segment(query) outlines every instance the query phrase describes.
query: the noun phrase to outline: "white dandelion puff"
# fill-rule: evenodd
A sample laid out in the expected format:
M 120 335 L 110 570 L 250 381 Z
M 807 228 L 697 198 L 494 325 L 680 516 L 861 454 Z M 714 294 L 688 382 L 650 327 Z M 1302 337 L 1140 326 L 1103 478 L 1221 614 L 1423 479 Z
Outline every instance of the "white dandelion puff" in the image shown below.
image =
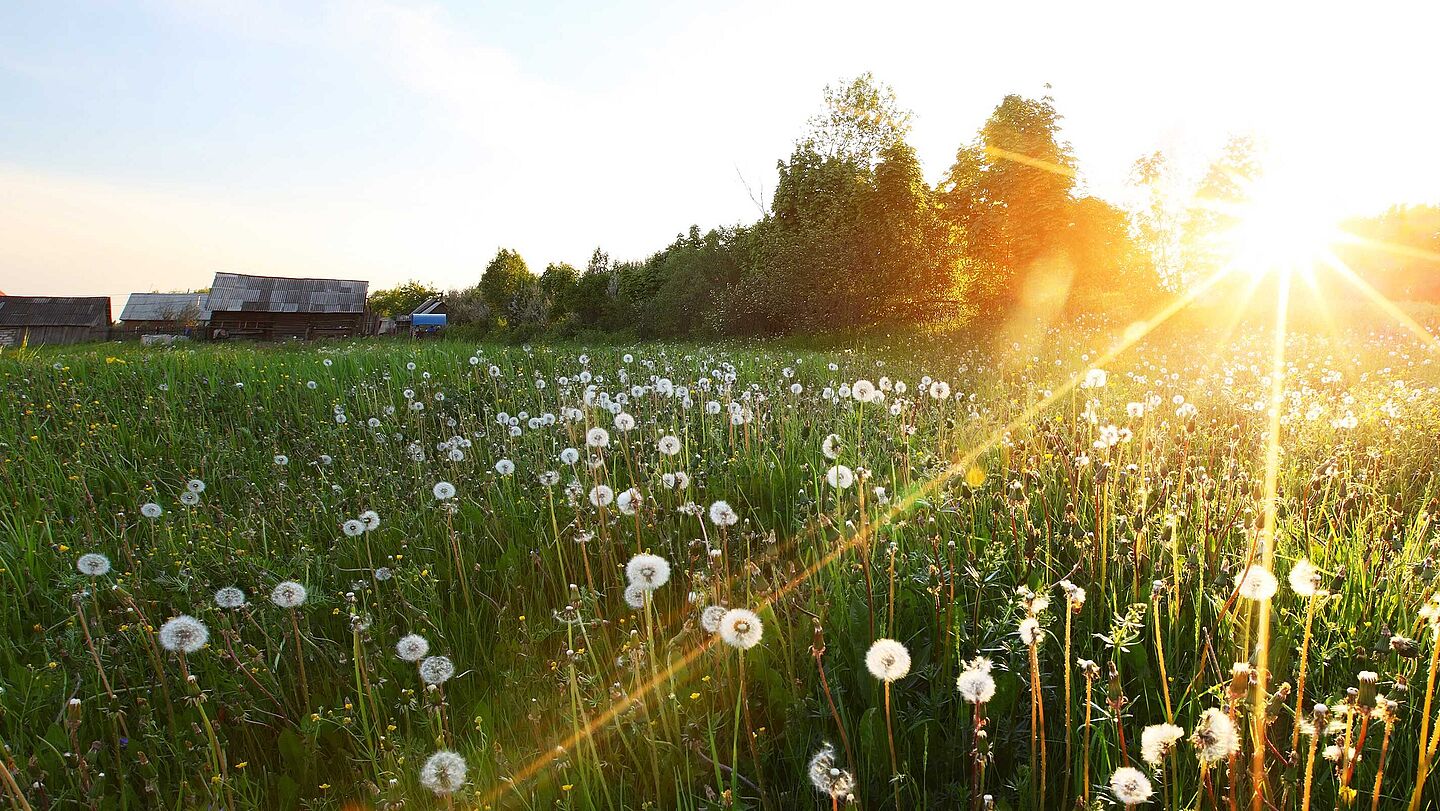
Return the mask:
M 719 625 L 719 634 L 726 644 L 741 650 L 748 650 L 759 643 L 763 635 L 763 625 L 758 615 L 747 609 L 736 608 L 728 611 L 722 616 Z
M 893 639 L 883 638 L 874 642 L 866 653 L 865 660 L 866 669 L 876 678 L 884 682 L 893 682 L 907 675 L 911 665 L 911 658 L 907 648 L 901 643 Z
M 275 586 L 271 594 L 271 601 L 278 607 L 289 609 L 297 608 L 306 601 L 308 594 L 306 588 L 300 583 L 293 581 L 285 581 Z
M 426 761 L 420 770 L 420 781 L 423 786 L 437 795 L 444 796 L 458 791 L 466 781 L 467 766 L 464 758 L 453 751 L 443 750 L 434 753 Z
M 167 650 L 184 654 L 194 653 L 204 647 L 208 641 L 208 630 L 202 622 L 188 615 L 181 615 L 170 619 L 162 625 L 158 634 L 161 645 Z
M 240 588 L 232 586 L 226 586 L 216 591 L 214 597 L 214 601 L 217 607 L 224 609 L 233 609 L 238 608 L 244 605 L 246 601 L 246 595 Z
M 99 577 L 108 573 L 111 569 L 111 562 L 105 555 L 98 553 L 88 553 L 83 555 L 77 560 L 76 567 L 79 572 L 91 577 Z
M 419 675 L 426 684 L 435 685 L 441 685 L 450 679 L 455 674 L 455 666 L 449 658 L 444 656 L 430 656 L 423 659 L 419 666 Z
M 429 643 L 425 638 L 417 634 L 410 634 L 401 638 L 396 644 L 396 653 L 399 658 L 408 662 L 418 662 L 426 656 L 429 650 Z

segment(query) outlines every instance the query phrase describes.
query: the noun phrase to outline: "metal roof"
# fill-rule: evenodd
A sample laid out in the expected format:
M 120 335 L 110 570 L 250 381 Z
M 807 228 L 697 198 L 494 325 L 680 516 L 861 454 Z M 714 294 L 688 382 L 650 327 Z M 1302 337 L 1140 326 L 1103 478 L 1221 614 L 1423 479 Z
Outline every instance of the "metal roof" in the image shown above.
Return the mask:
M 207 303 L 209 297 L 203 293 L 131 293 L 120 315 L 120 321 L 168 321 L 189 318 L 200 320 L 208 320 L 209 314 Z
M 273 277 L 226 273 L 216 273 L 209 295 L 208 307 L 211 312 L 333 313 L 361 313 L 365 311 L 368 281 Z
M 424 314 L 443 313 L 446 311 L 445 302 L 443 298 L 439 297 L 433 297 L 428 299 L 410 313 L 411 316 Z
M 0 327 L 49 326 L 83 326 L 87 327 L 108 326 L 110 322 L 110 299 L 105 297 L 0 296 Z

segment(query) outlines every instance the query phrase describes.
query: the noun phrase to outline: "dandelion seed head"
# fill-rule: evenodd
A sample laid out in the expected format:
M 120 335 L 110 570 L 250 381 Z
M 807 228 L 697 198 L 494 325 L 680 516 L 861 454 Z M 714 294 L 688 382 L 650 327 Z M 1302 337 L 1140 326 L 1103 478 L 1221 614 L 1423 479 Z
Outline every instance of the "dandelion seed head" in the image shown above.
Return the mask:
M 166 650 L 186 654 L 194 653 L 204 647 L 208 641 L 208 630 L 202 622 L 188 615 L 179 615 L 165 622 L 161 627 L 158 635 L 160 643 Z
M 425 638 L 417 634 L 410 634 L 401 638 L 396 644 L 396 653 L 400 659 L 410 662 L 417 662 L 424 658 L 429 650 L 429 643 Z
M 246 595 L 240 588 L 233 586 L 228 586 L 221 588 L 215 592 L 214 599 L 215 604 L 220 608 L 225 609 L 233 609 L 238 608 L 244 605 L 246 601 Z
M 1114 772 L 1110 781 L 1110 789 L 1117 802 L 1127 806 L 1140 804 L 1146 802 L 1154 793 L 1149 779 L 1139 770 L 1132 767 L 1121 767 Z
M 748 609 L 736 608 L 728 610 L 721 618 L 719 624 L 719 632 L 722 639 L 727 645 L 742 650 L 747 650 L 759 643 L 763 635 L 763 625 L 758 615 Z
M 457 753 L 447 750 L 440 750 L 431 755 L 425 762 L 420 771 L 420 783 L 438 796 L 453 794 L 465 784 L 467 769 L 466 760 Z
M 293 581 L 283 581 L 272 590 L 271 601 L 278 607 L 289 609 L 296 608 L 304 603 L 308 595 L 306 588 L 300 583 Z
M 671 566 L 667 560 L 657 555 L 649 554 L 637 554 L 630 559 L 626 566 L 626 575 L 630 583 L 648 591 L 652 591 L 661 587 L 668 581 L 671 575 Z
M 419 666 L 419 673 L 421 678 L 426 684 L 435 685 L 441 685 L 450 679 L 455 673 L 455 666 L 447 656 L 430 656 L 423 659 Z
M 896 681 L 908 674 L 911 664 L 911 659 L 908 649 L 901 643 L 895 640 L 886 638 L 877 640 L 871 645 L 865 656 L 865 664 L 867 669 L 875 678 L 887 683 Z
M 105 555 L 98 553 L 87 553 L 79 557 L 76 564 L 77 571 L 91 577 L 98 577 L 107 574 L 111 569 L 111 562 Z

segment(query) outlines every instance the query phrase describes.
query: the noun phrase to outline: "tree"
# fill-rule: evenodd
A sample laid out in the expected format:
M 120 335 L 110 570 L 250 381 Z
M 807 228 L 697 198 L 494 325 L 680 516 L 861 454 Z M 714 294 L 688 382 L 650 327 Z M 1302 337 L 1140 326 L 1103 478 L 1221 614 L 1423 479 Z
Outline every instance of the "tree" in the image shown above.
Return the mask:
M 527 291 L 527 287 L 536 281 L 518 252 L 510 249 L 501 248 L 483 271 L 478 287 L 480 293 L 492 314 L 504 317 L 509 315 L 518 296 Z
M 1075 162 L 1070 145 L 1059 137 L 1060 117 L 1049 94 L 1036 100 L 1008 94 L 995 109 L 973 142 L 961 147 L 941 187 L 948 218 L 966 233 L 974 279 L 974 299 L 980 310 L 1005 314 L 1017 304 L 1028 273 L 1041 261 L 1057 253 L 1070 219 L 1071 194 L 1075 181 Z
M 442 295 L 439 289 L 414 280 L 410 280 L 392 288 L 377 290 L 368 297 L 367 304 L 371 310 L 382 317 L 393 317 L 410 314 L 428 299 Z
M 959 302 L 962 262 L 960 228 L 942 217 L 935 196 L 925 180 L 914 150 L 902 140 L 886 147 L 875 171 L 874 181 L 862 207 L 866 263 L 861 288 L 871 323 L 886 318 L 891 324 L 928 322 L 956 313 Z
M 578 270 L 569 263 L 550 263 L 541 275 L 539 281 L 540 288 L 548 304 L 548 315 L 550 319 L 557 320 L 574 312 L 575 304 L 575 293 L 580 275 Z
M 810 131 L 800 145 L 827 158 L 836 158 L 869 171 L 878 162 L 885 150 L 904 140 L 909 131 L 912 114 L 899 106 L 893 89 L 888 85 L 876 81 L 871 73 L 867 72 L 846 83 L 828 86 L 823 90 L 825 110 L 809 120 Z

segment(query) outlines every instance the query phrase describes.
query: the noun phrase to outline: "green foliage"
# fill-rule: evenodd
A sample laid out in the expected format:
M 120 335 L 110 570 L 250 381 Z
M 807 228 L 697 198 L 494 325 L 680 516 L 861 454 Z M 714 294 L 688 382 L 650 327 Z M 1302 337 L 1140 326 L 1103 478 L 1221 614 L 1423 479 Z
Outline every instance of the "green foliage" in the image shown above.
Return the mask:
M 517 251 L 501 248 L 489 263 L 481 276 L 478 287 L 481 297 L 501 324 L 523 311 L 528 311 L 532 296 L 531 288 L 536 285 L 535 277 L 530 273 L 523 259 Z
M 391 318 L 403 315 L 408 315 L 426 301 L 442 294 L 439 289 L 414 280 L 410 280 L 395 287 L 376 291 L 370 294 L 367 301 L 370 310 L 378 315 Z

